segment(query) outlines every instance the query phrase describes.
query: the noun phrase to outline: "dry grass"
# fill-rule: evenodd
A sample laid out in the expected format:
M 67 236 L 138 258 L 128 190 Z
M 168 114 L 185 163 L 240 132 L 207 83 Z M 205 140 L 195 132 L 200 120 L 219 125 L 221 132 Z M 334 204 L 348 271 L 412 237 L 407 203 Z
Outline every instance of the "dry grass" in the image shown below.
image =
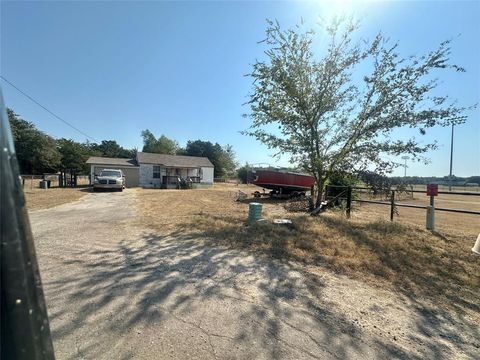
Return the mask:
M 83 196 L 88 193 L 88 189 L 84 188 L 57 188 L 43 189 L 35 188 L 31 189 L 27 188 L 24 188 L 24 192 L 26 199 L 27 210 L 36 210 L 49 208 L 80 199 Z
M 436 230 L 449 233 L 455 233 L 466 237 L 475 238 L 480 232 L 480 216 L 476 215 L 438 211 L 437 210 L 435 216 Z M 444 194 L 440 194 L 435 200 L 435 207 L 441 208 L 458 209 L 480 211 L 480 196 L 468 196 Z M 378 219 L 389 220 L 390 207 L 384 205 L 361 203 L 354 203 L 356 217 L 372 220 Z M 423 209 L 407 208 L 397 207 L 398 212 L 395 216 L 395 220 L 402 223 L 416 225 L 420 227 L 425 227 L 426 217 L 426 211 Z M 399 202 L 401 203 L 420 205 L 424 206 L 429 205 L 429 197 L 423 194 L 415 193 L 413 199 L 409 197 L 411 194 Z M 379 197 L 369 197 L 364 194 L 360 197 L 367 199 L 385 200 Z
M 459 236 L 463 236 L 468 241 L 473 242 L 480 232 L 480 216 L 467 214 L 443 212 L 437 211 L 435 214 L 435 229 L 443 233 L 455 234 Z M 425 228 L 426 218 L 426 212 L 424 209 L 406 208 L 398 208 L 398 213 L 394 217 L 394 221 L 399 223 L 413 225 L 421 228 Z M 363 219 L 377 220 L 381 219 L 386 221 L 389 220 L 389 215 L 390 207 L 373 204 L 363 204 L 359 206 L 355 206 L 354 216 Z M 465 205 L 461 205 L 456 208 L 468 209 Z M 410 201 L 407 203 L 416 203 Z
M 351 220 L 346 220 L 340 212 L 331 211 L 315 218 L 303 214 L 289 213 L 283 207 L 284 202 L 278 200 L 262 199 L 264 207 L 263 216 L 268 219 L 289 217 L 293 222 L 291 227 L 274 225 L 270 222 L 247 225 L 248 202 L 235 202 L 235 193 L 239 188 L 246 192 L 253 192 L 253 187 L 221 185 L 209 190 L 138 190 L 142 224 L 162 232 L 180 231 L 188 235 L 205 237 L 214 244 L 232 247 L 240 247 L 265 253 L 280 258 L 301 261 L 314 266 L 321 266 L 369 283 L 435 299 L 443 303 L 464 309 L 479 311 L 477 291 L 480 285 L 480 277 L 478 269 L 478 259 L 470 251 L 474 240 L 462 234 L 448 232 L 432 234 L 418 226 L 386 221 L 370 216 L 364 216 L 364 211 L 355 213 Z

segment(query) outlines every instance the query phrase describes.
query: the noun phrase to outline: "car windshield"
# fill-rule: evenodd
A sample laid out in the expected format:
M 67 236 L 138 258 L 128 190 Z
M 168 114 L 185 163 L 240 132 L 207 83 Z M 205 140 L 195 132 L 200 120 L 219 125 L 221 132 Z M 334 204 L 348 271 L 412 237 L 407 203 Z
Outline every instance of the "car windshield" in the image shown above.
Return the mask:
M 118 171 L 101 171 L 101 172 L 100 176 L 117 177 L 121 177 L 121 173 Z

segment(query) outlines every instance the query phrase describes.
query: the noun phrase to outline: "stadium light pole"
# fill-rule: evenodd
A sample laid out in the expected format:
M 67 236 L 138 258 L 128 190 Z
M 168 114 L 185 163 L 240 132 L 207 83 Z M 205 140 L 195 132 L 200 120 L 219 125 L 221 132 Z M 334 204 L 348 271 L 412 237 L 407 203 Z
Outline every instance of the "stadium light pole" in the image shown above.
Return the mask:
M 402 156 L 402 159 L 405 161 L 404 166 L 404 178 L 406 178 L 407 164 L 407 160 L 410 158 L 407 156 Z
M 453 151 L 454 133 L 454 128 L 455 124 L 452 124 L 451 131 L 451 144 L 450 159 L 450 163 L 449 182 L 449 191 L 452 191 L 452 175 L 453 157 Z

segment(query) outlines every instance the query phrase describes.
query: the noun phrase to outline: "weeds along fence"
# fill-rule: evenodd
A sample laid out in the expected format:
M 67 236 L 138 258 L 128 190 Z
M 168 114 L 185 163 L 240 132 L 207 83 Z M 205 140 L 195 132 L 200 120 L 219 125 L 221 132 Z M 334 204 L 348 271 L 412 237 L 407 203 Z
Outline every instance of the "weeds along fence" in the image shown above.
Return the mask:
M 426 194 L 426 190 L 417 190 L 411 187 L 400 189 L 379 190 L 368 187 L 352 187 L 350 200 L 345 196 L 340 199 L 347 204 L 347 217 L 351 211 L 347 203 L 351 203 L 355 213 L 360 213 L 363 218 L 383 218 L 391 221 L 398 220 L 419 225 L 426 225 L 426 217 L 428 206 L 433 206 L 439 228 L 464 230 L 474 234 L 480 233 L 480 192 L 476 191 L 451 192 L 439 190 L 437 196 L 432 198 Z M 346 187 L 329 185 L 325 191 L 326 197 L 330 193 L 329 188 L 337 189 L 337 193 L 347 188 Z

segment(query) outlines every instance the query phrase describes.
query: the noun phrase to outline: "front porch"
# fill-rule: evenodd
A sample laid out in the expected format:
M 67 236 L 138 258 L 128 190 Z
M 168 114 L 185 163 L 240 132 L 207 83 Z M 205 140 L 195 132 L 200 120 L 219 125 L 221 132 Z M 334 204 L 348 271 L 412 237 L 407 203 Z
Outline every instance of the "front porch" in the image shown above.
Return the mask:
M 176 185 L 180 184 L 182 180 L 193 183 L 198 183 L 202 182 L 199 180 L 201 180 L 199 176 L 187 176 L 186 178 L 182 178 L 179 176 L 175 175 L 171 176 L 169 175 L 162 176 L 162 178 L 161 185 Z
M 141 182 L 142 186 L 147 187 L 170 189 L 174 189 L 182 187 L 192 187 L 193 184 L 200 184 L 202 181 L 202 169 L 197 167 L 193 168 L 181 167 L 167 167 L 160 165 L 150 165 L 150 167 L 141 164 Z

